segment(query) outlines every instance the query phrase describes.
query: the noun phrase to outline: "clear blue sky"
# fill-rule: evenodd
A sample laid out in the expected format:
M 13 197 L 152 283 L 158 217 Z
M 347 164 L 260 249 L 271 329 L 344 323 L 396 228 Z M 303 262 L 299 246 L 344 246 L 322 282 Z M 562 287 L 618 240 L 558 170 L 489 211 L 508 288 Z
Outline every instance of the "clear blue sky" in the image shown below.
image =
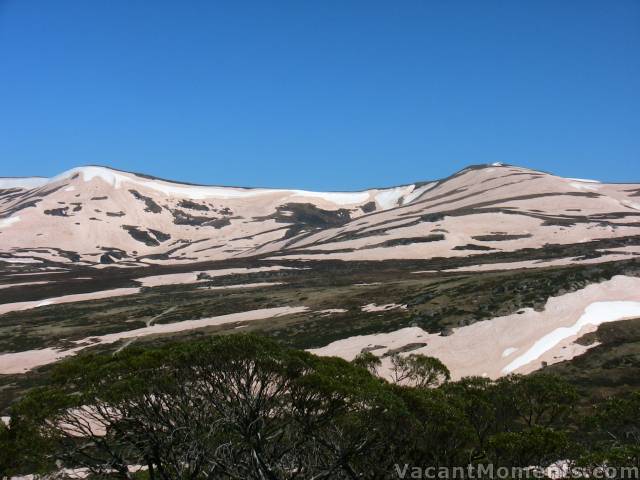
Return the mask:
M 53 175 L 76 165 L 99 164 L 192 182 L 255 186 L 287 186 L 331 190 L 391 185 L 445 176 L 468 164 L 500 161 L 551 171 L 559 174 L 615 181 L 640 180 L 640 0 L 535 0 L 450 0 L 132 1 L 0 0 L 0 176 Z

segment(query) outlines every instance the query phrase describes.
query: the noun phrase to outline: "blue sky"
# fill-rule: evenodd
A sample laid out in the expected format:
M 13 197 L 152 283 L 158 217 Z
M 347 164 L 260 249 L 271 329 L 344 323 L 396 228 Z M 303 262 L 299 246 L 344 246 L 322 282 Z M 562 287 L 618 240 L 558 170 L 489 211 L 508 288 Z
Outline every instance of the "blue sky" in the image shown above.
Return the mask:
M 53 175 L 76 165 L 99 164 L 197 183 L 339 190 L 392 185 L 445 176 L 469 164 L 500 161 L 551 171 L 558 174 L 614 181 L 640 180 L 640 2 L 636 0 L 597 1 L 581 0 L 466 1 L 446 0 L 142 1 L 0 0 L 0 176 Z

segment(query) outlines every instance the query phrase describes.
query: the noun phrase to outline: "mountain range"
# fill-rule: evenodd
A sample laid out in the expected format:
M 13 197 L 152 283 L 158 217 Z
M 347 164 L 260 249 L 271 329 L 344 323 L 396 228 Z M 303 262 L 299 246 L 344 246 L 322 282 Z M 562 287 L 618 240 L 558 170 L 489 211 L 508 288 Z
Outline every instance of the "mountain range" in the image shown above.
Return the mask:
M 590 180 L 568 179 L 533 170 L 502 164 L 472 166 L 440 180 L 355 192 L 315 192 L 281 189 L 214 187 L 184 184 L 101 167 L 80 167 L 51 178 L 0 179 L 0 262 L 40 268 L 113 265 L 125 267 L 158 264 L 180 264 L 245 257 L 323 260 L 331 259 L 350 260 L 416 259 L 464 257 L 481 253 L 503 253 L 552 245 L 573 245 L 599 241 L 604 248 L 594 249 L 599 258 L 628 253 L 624 240 L 640 233 L 640 184 L 605 184 Z

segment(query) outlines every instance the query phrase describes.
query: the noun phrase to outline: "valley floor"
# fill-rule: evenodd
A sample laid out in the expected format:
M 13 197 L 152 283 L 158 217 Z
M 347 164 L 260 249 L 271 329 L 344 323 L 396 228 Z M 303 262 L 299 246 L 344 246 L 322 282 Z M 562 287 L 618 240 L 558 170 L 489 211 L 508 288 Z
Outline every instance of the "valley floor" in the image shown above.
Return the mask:
M 630 319 L 640 318 L 640 260 L 630 256 L 623 260 L 583 263 L 577 255 L 577 247 L 585 258 L 599 244 L 563 248 L 550 246 L 533 254 L 524 250 L 520 255 L 481 254 L 465 258 L 367 262 L 272 260 L 257 258 L 202 263 L 194 265 L 123 269 L 113 268 L 98 270 L 80 267 L 52 273 L 4 272 L 0 296 L 0 412 L 29 387 L 45 382 L 52 364 L 59 359 L 91 351 L 115 351 L 133 344 L 145 345 L 241 331 L 259 333 L 289 345 L 323 355 L 338 355 L 348 359 L 365 350 L 382 357 L 386 367 L 391 354 L 413 352 L 438 357 L 449 367 L 455 379 L 469 374 L 495 378 L 508 373 L 525 373 L 543 368 L 567 371 L 589 389 L 588 373 L 562 366 L 600 357 L 590 354 L 607 348 L 606 359 L 616 355 L 616 346 L 599 338 L 600 332 L 626 328 Z M 640 366 L 640 343 L 624 343 L 626 368 L 632 372 Z M 536 268 L 503 268 L 505 260 L 517 264 L 543 252 L 551 264 L 538 263 Z M 564 266 L 551 263 L 557 258 L 575 258 Z M 605 390 L 631 387 L 625 379 Z M 477 271 L 461 270 L 469 265 L 482 265 Z M 590 396 L 605 388 L 594 384 Z

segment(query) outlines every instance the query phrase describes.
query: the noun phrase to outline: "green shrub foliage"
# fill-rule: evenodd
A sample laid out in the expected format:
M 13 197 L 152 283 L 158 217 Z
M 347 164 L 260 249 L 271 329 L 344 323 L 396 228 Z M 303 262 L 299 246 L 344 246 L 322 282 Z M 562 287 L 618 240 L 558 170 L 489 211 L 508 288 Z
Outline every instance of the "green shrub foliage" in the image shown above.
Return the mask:
M 588 409 L 576 408 L 578 395 L 573 387 L 560 378 L 540 373 L 527 376 L 509 376 L 496 381 L 475 376 L 452 382 L 448 370 L 438 360 L 413 354 L 390 358 L 396 382 L 388 382 L 375 375 L 381 362 L 373 354 L 361 354 L 351 363 L 338 358 L 323 358 L 288 348 L 256 335 L 232 335 L 150 349 L 128 348 L 114 355 L 85 355 L 59 364 L 48 387 L 35 389 L 12 406 L 10 427 L 0 426 L 0 469 L 3 475 L 58 471 L 62 468 L 85 468 L 96 478 L 201 479 L 376 479 L 399 478 L 395 465 L 448 467 L 487 463 L 509 467 L 547 465 L 562 459 L 571 459 L 586 469 L 602 465 L 638 463 L 640 432 L 640 394 L 612 399 Z M 143 466 L 144 472 L 132 473 L 132 466 Z

